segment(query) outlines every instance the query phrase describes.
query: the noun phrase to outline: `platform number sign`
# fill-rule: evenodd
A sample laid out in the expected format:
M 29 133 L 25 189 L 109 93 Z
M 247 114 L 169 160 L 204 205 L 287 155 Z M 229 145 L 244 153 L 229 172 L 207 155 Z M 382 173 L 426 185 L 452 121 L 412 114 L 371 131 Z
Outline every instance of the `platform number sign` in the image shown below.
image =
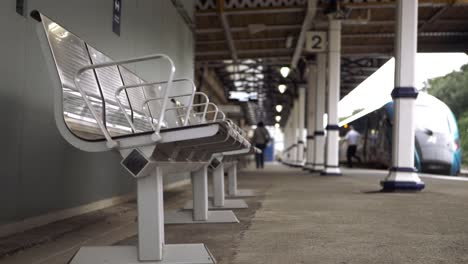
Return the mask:
M 114 33 L 120 36 L 121 15 L 122 1 L 123 0 L 114 0 L 113 11 L 113 27 L 112 25 L 113 31 Z
M 327 43 L 327 32 L 310 31 L 306 33 L 306 37 L 305 50 L 308 52 L 321 52 L 326 51 Z

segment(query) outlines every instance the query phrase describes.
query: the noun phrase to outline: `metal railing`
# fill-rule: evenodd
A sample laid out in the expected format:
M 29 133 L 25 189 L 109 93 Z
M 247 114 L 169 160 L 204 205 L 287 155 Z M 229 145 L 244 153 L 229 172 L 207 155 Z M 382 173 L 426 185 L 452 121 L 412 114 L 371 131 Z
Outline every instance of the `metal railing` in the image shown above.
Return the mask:
M 172 107 L 170 107 L 163 110 L 167 111 L 181 109 L 186 109 L 186 111 L 185 115 L 177 115 L 178 118 L 183 117 L 184 117 L 183 122 L 185 126 L 187 126 L 190 118 L 191 109 L 193 109 L 193 107 L 198 106 L 205 105 L 204 112 L 202 112 L 204 117 L 206 115 L 208 104 L 209 106 L 209 101 L 204 102 L 206 103 L 200 104 L 193 104 L 193 101 L 194 95 L 198 94 L 201 95 L 205 96 L 206 100 L 208 100 L 208 98 L 205 93 L 198 92 L 196 92 L 192 94 L 185 94 L 172 96 L 169 98 L 174 98 L 191 96 L 190 99 L 189 105 L 184 105 Z M 154 101 L 158 101 L 162 99 L 163 98 L 150 98 L 152 99 L 148 99 L 142 104 L 144 109 L 146 105 L 148 105 L 149 102 Z M 148 114 L 147 117 L 148 119 L 152 119 L 151 118 Z
M 165 109 L 167 105 L 169 90 L 170 90 L 175 72 L 175 67 L 173 62 L 171 58 L 164 54 L 155 54 L 151 55 L 128 59 L 90 65 L 80 68 L 76 73 L 74 77 L 74 81 L 75 85 L 82 96 L 86 104 L 97 123 L 107 141 L 107 146 L 110 148 L 114 148 L 118 146 L 118 142 L 112 139 L 109 132 L 100 119 L 96 111 L 89 100 L 87 95 L 84 90 L 81 86 L 80 81 L 80 77 L 84 72 L 95 69 L 127 64 L 145 61 L 152 60 L 164 59 L 168 61 L 170 65 L 169 76 L 166 88 L 163 93 L 163 101 L 161 109 Z M 165 111 L 161 111 L 158 118 L 158 123 L 154 129 L 154 133 L 151 138 L 155 141 L 159 141 L 161 138 L 160 134 L 159 134 L 164 117 Z M 124 114 L 127 113 L 123 110 Z
M 137 84 L 127 85 L 122 86 L 117 89 L 114 96 L 118 104 L 120 109 L 124 114 L 127 121 L 134 131 L 137 131 L 133 123 L 128 115 L 125 111 L 123 106 L 120 101 L 119 97 L 121 92 L 124 90 L 139 88 L 147 86 L 151 86 L 164 84 L 168 84 L 168 81 L 164 81 L 160 82 L 154 82 Z M 192 88 L 192 93 L 188 94 L 169 96 L 166 98 L 175 98 L 179 97 L 190 96 L 188 108 L 192 106 L 194 97 L 196 93 L 196 89 L 195 85 L 192 80 L 183 78 L 185 79 L 177 79 L 172 81 L 172 83 L 181 82 L 187 82 L 191 84 Z M 164 100 L 166 97 L 159 97 L 155 98 L 150 98 L 145 100 L 141 107 L 146 117 L 154 131 L 158 128 L 154 126 L 153 118 L 148 114 L 144 111 L 146 106 L 150 112 L 149 106 L 149 102 L 153 101 L 157 101 Z M 189 117 L 190 111 L 187 111 L 185 118 L 184 125 L 188 125 L 187 121 Z M 176 109 L 174 108 L 165 108 L 161 107 L 161 113 L 166 111 Z M 163 121 L 158 120 L 158 124 Z M 166 90 L 168 87 L 166 85 Z

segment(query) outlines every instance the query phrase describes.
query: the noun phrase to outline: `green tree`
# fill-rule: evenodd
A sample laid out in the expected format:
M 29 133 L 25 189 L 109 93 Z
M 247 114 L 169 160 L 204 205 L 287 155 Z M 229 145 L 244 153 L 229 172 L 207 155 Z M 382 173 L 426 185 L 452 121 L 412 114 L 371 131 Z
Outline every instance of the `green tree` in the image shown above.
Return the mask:
M 468 64 L 466 64 L 461 67 L 460 71 L 455 71 L 451 73 L 444 76 L 434 78 L 427 81 L 425 89 L 431 94 L 438 98 L 447 104 L 451 109 L 454 113 L 457 118 L 461 116 L 464 112 L 468 111 Z
M 468 111 L 465 111 L 465 112 L 461 114 L 459 118 L 457 120 L 460 136 L 460 141 L 462 152 L 462 162 L 464 165 L 468 164 Z
M 468 64 L 466 64 L 461 67 L 460 71 L 454 71 L 444 76 L 429 79 L 425 84 L 425 89 L 431 94 L 447 104 L 456 116 L 460 134 L 460 138 L 463 158 L 463 164 L 468 164 Z

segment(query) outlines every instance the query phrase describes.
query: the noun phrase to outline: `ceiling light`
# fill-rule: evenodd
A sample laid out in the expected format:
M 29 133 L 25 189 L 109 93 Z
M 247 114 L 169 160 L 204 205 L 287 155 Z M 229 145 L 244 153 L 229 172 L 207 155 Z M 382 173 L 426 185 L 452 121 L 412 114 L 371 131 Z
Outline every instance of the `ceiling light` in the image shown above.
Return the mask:
M 287 88 L 286 85 L 282 84 L 281 83 L 278 87 L 279 92 L 282 94 L 285 92 Z
M 280 72 L 284 79 L 285 78 L 288 76 L 288 75 L 290 71 L 290 68 L 288 67 L 281 67 Z
M 280 124 L 278 123 L 276 123 L 275 126 L 276 128 L 280 128 Z
M 281 121 L 281 116 L 277 115 L 275 118 L 276 121 L 279 122 Z
M 283 108 L 283 106 L 281 105 L 276 105 L 275 109 L 276 109 L 277 112 L 281 112 Z

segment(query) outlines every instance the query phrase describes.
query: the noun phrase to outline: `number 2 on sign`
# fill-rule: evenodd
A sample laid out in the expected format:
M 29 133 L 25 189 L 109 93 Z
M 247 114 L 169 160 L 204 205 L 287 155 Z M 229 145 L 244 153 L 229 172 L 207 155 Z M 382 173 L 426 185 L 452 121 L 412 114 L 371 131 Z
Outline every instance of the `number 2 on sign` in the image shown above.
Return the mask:
M 327 38 L 326 32 L 322 32 L 310 31 L 311 32 L 307 32 L 306 37 L 305 50 L 308 52 L 322 52 L 326 50 L 326 36 Z
M 321 45 L 322 41 L 322 38 L 320 36 L 316 35 L 312 37 L 312 48 L 315 49 L 322 49 Z

